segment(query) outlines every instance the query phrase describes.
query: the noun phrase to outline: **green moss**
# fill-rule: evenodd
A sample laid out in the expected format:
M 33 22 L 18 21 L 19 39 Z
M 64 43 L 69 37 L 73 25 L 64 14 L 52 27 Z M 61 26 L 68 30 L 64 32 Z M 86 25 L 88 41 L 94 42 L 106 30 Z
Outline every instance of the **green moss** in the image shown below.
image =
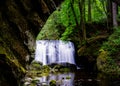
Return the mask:
M 33 62 L 30 66 L 30 70 L 28 70 L 27 74 L 25 75 L 29 77 L 33 77 L 38 76 L 36 77 L 40 76 L 38 77 L 44 76 L 48 76 L 48 75 L 50 72 L 50 67 L 46 65 L 44 66 L 43 66 L 38 62 Z M 32 66 L 31 67 L 31 65 L 32 65 Z
M 34 61 L 30 64 L 30 68 L 29 66 L 30 70 L 41 70 L 42 64 L 42 63 Z
M 4 54 L 5 52 L 5 51 L 1 45 L 0 47 L 0 54 Z
M 70 72 L 70 68 L 61 68 L 60 71 L 63 72 Z
M 56 80 L 51 80 L 49 84 L 51 85 L 49 86 L 56 86 Z
M 118 65 L 116 64 L 114 60 L 107 56 L 108 57 L 101 57 L 101 56 L 97 58 L 97 66 L 99 70 L 105 73 L 110 74 L 120 74 L 120 69 Z
M 12 66 L 13 68 L 16 67 L 19 72 L 25 74 L 26 72 L 25 68 L 19 63 L 17 59 L 13 60 L 12 61 L 9 57 L 8 59 L 10 60 L 10 63 L 7 64 L 12 65 L 14 66 Z
M 34 80 L 34 78 L 31 82 L 31 83 L 36 85 L 33 86 L 37 85 L 36 84 L 39 80 Z
M 66 79 L 71 79 L 71 77 L 69 76 L 67 76 Z
M 42 66 L 42 72 L 45 73 L 49 73 L 50 71 L 50 67 L 46 65 L 44 66 Z

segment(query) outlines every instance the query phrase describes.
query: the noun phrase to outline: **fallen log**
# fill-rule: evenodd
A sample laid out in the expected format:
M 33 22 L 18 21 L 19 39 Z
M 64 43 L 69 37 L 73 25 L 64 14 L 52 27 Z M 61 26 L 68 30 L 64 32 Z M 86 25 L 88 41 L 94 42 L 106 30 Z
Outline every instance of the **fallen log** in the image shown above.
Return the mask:
M 80 47 L 77 52 L 79 56 L 83 55 L 83 54 L 86 50 L 87 49 L 87 45 L 86 44 L 87 44 L 91 45 L 90 44 L 101 39 L 105 39 L 109 36 L 107 35 L 99 35 L 95 37 L 88 38 L 86 41 L 86 42 L 87 43 Z

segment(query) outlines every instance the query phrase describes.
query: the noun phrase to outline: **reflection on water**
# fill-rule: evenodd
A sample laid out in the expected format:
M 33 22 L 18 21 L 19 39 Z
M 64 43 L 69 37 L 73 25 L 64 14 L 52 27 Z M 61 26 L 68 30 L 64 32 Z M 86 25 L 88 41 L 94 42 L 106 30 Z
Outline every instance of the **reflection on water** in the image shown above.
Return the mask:
M 50 74 L 47 76 L 40 77 L 36 77 L 38 81 L 35 85 L 30 85 L 33 83 L 31 82 L 24 82 L 27 84 L 23 86 L 50 86 L 49 84 L 51 80 L 55 80 L 56 82 L 56 86 L 120 86 L 120 79 L 119 77 L 111 76 L 106 75 L 101 73 L 91 73 L 84 71 L 80 70 L 76 70 L 78 71 L 65 73 L 54 74 Z M 29 81 L 31 81 L 30 78 L 29 79 L 28 77 Z
M 57 86 L 74 86 L 74 80 L 75 74 L 73 73 L 65 73 L 61 74 L 55 74 L 57 75 L 53 74 L 49 74 L 49 76 L 46 76 L 40 77 L 39 81 L 40 79 L 40 83 L 44 83 L 49 84 L 51 80 L 55 80 L 57 82 Z
M 49 86 L 49 84 L 51 80 L 55 80 L 57 83 L 57 85 L 55 86 L 120 86 L 120 79 L 118 78 L 112 78 L 107 75 L 105 75 L 101 73 L 90 73 L 83 71 L 78 71 L 74 73 L 73 72 L 58 74 L 49 74 L 49 76 L 44 76 L 39 78 L 40 83 L 45 83 Z

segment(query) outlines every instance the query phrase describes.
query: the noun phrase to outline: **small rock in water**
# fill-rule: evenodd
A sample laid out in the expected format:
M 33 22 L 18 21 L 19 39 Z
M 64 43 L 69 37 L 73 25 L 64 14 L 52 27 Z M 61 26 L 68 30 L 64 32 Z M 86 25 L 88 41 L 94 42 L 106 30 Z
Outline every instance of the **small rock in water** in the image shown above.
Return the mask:
M 92 79 L 88 79 L 88 81 L 92 81 Z
M 30 82 L 25 82 L 24 85 L 26 86 L 30 85 Z
M 96 81 L 100 82 L 102 80 L 97 80 L 96 78 Z
M 41 86 L 48 86 L 47 82 L 43 82 L 42 81 Z
M 42 84 L 41 83 L 37 83 L 37 85 L 35 86 L 42 86 Z
M 25 81 L 31 82 L 32 80 L 33 79 L 28 77 L 24 79 L 26 80 Z
M 79 79 L 81 80 L 77 80 L 80 81 L 84 81 L 84 79 Z

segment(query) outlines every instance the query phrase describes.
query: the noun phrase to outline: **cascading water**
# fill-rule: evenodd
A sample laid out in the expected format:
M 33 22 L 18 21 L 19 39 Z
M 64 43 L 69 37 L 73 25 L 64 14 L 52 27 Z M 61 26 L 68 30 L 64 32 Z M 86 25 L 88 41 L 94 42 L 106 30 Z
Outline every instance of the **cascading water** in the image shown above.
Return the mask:
M 51 64 L 54 63 L 58 63 L 56 64 L 63 63 L 67 63 L 74 64 L 75 66 L 74 55 L 75 51 L 74 48 L 74 44 L 71 42 L 66 42 L 59 40 L 39 40 L 37 41 L 36 42 L 36 48 L 35 57 L 35 61 L 42 62 L 44 66 L 45 65 Z

